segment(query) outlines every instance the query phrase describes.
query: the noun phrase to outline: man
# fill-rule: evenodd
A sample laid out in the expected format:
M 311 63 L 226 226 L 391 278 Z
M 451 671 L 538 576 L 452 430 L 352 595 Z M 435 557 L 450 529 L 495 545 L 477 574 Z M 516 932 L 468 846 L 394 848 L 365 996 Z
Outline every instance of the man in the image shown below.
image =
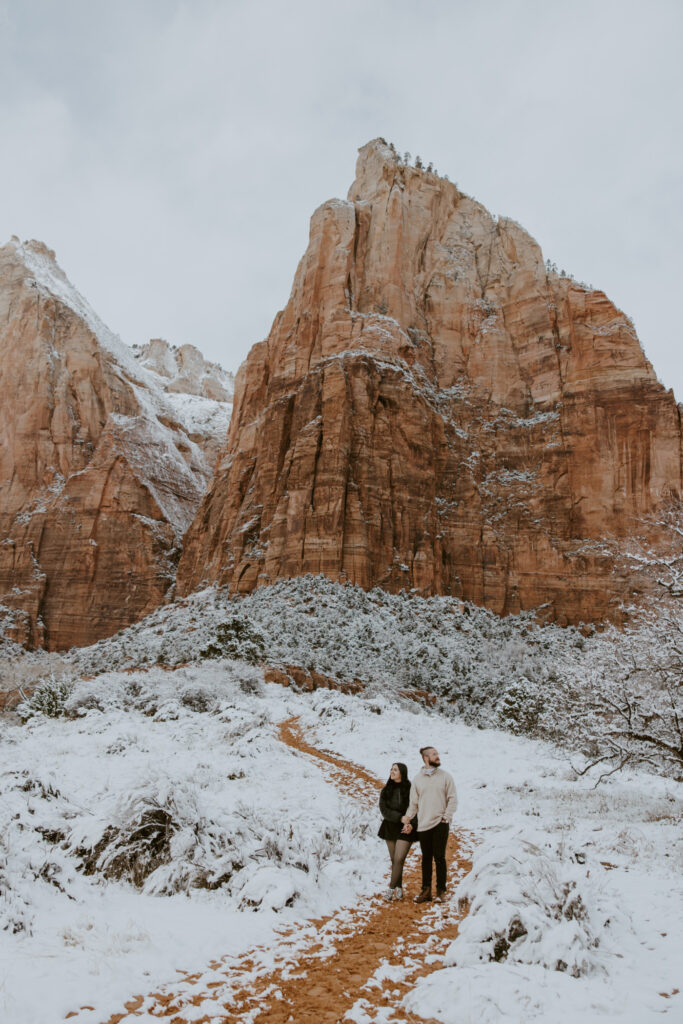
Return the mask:
M 432 900 L 432 859 L 436 866 L 436 901 L 443 902 L 446 897 L 446 861 L 445 854 L 451 820 L 457 806 L 457 796 L 454 781 L 451 775 L 442 769 L 438 752 L 432 745 L 420 749 L 423 761 L 423 767 L 413 781 L 410 793 L 410 803 L 402 820 L 404 824 L 402 831 L 409 834 L 412 830 L 411 819 L 417 814 L 417 828 L 422 854 L 422 890 L 413 902 L 422 903 Z

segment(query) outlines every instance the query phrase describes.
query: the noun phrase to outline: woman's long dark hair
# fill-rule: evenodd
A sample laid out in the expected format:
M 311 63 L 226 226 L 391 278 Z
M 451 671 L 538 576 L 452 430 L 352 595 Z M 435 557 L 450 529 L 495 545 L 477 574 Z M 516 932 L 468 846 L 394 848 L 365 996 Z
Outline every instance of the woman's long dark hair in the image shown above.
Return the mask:
M 381 793 L 386 796 L 390 792 L 393 787 L 400 787 L 402 795 L 409 796 L 411 783 L 408 777 L 408 770 L 406 764 L 399 762 L 393 762 L 399 770 L 401 777 L 401 781 L 397 783 L 389 777 Z

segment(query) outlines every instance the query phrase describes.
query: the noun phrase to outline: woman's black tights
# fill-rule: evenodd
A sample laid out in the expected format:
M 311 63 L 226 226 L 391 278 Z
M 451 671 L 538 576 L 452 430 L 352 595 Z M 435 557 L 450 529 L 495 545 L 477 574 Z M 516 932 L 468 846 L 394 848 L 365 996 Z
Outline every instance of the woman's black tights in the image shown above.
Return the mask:
M 391 877 L 389 887 L 392 888 L 402 887 L 402 875 L 404 863 L 408 852 L 411 846 L 411 842 L 399 839 L 400 840 L 386 840 L 386 844 L 389 851 L 392 866 Z

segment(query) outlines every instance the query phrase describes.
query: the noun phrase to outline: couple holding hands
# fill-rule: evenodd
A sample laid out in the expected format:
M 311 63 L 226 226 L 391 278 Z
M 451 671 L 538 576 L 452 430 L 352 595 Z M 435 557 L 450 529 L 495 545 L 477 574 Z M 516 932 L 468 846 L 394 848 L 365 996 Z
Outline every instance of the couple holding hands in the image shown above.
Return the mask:
M 386 841 L 391 861 L 391 879 L 384 897 L 388 900 L 403 900 L 402 876 L 404 861 L 415 839 L 419 840 L 422 854 L 422 890 L 414 899 L 414 903 L 424 903 L 432 900 L 432 861 L 436 868 L 436 901 L 443 902 L 446 897 L 446 848 L 451 820 L 457 806 L 457 795 L 453 777 L 442 769 L 438 752 L 432 745 L 420 748 L 423 765 L 413 782 L 409 782 L 406 764 L 398 762 L 393 764 L 387 782 L 380 793 L 379 804 L 383 821 L 377 834 Z

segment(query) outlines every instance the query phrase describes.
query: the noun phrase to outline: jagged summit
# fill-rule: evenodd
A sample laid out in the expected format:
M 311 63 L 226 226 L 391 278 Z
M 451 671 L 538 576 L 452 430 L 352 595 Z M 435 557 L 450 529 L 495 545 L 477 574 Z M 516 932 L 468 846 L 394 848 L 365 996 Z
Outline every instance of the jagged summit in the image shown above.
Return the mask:
M 397 151 L 394 146 L 383 138 L 379 137 L 370 141 L 359 149 L 357 158 L 355 179 L 348 192 L 348 200 L 354 202 L 369 200 L 382 191 L 389 191 L 394 184 L 404 186 L 407 180 L 421 177 L 425 183 L 448 188 L 457 194 L 458 188 L 435 171 L 429 163 L 426 169 L 418 156 L 415 166 Z
M 352 202 L 372 198 L 384 184 L 391 186 L 395 178 L 396 173 L 401 163 L 398 154 L 381 138 L 377 138 L 367 143 L 359 149 L 356 165 L 356 174 L 355 179 L 348 192 L 348 200 Z
M 393 145 L 379 136 L 358 149 L 355 179 L 348 192 L 348 202 L 376 201 L 382 194 L 387 199 L 393 187 L 403 190 L 407 187 L 425 189 L 433 195 L 442 193 L 448 202 L 468 201 L 486 219 L 493 225 L 498 224 L 512 226 L 540 250 L 532 236 L 513 218 L 491 214 L 485 206 L 464 192 L 445 175 L 440 175 L 431 162 L 425 166 L 419 156 L 412 158 L 410 153 L 400 154 Z M 593 286 L 581 281 L 576 281 L 573 275 L 561 270 L 549 259 L 545 259 L 546 273 L 569 278 L 577 285 L 589 291 L 594 291 Z M 332 204 L 340 200 L 331 200 Z
M 30 240 L 22 242 L 17 236 L 12 236 L 10 242 L 0 251 L 24 268 L 33 286 L 45 296 L 56 298 L 74 312 L 89 328 L 100 343 L 124 362 L 129 363 L 129 350 L 123 343 L 103 322 L 89 303 L 72 284 L 57 262 L 55 251 L 39 240 Z
M 218 364 L 207 361 L 199 350 L 189 343 L 181 346 L 170 345 L 163 339 L 156 337 L 143 346 L 133 345 L 134 356 L 142 366 L 156 374 L 162 380 L 162 385 L 167 392 L 177 392 L 196 395 L 222 402 L 232 402 L 234 390 L 234 374 L 225 370 Z

